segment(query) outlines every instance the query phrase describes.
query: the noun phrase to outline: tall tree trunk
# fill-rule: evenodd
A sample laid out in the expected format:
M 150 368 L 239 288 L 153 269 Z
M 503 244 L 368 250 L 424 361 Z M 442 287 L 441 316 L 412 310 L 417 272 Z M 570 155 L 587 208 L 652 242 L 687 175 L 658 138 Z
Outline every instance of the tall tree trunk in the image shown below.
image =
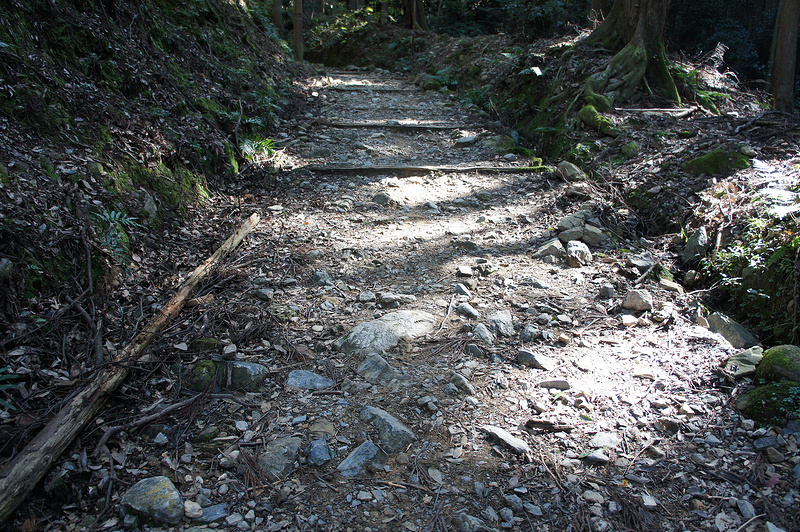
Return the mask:
M 304 53 L 303 44 L 303 0 L 293 0 L 293 19 L 294 25 L 293 29 L 294 57 L 296 61 L 302 61 Z
M 668 68 L 668 63 L 663 42 L 663 36 L 670 0 L 616 0 L 604 22 L 583 41 L 584 46 L 598 45 L 615 50 L 621 50 L 611 60 L 605 70 L 590 77 L 585 86 L 585 102 L 602 111 L 610 109 L 617 103 L 629 99 L 640 86 L 646 75 L 651 86 L 660 91 L 663 96 L 676 102 L 680 102 L 680 98 Z
M 283 0 L 274 0 L 273 5 L 273 21 L 277 31 L 283 31 L 282 1 Z
M 607 14 L 609 10 L 608 7 L 608 0 L 592 0 L 590 10 L 590 17 L 593 19 L 597 19 L 602 20 Z
M 403 27 L 425 31 L 429 30 L 425 13 L 423 0 L 401 0 L 402 13 L 403 13 L 402 23 Z
M 800 22 L 800 0 L 781 0 L 778 11 L 773 39 L 774 61 L 772 67 L 772 93 L 775 109 L 787 111 L 791 111 L 795 104 L 795 93 L 798 29 Z

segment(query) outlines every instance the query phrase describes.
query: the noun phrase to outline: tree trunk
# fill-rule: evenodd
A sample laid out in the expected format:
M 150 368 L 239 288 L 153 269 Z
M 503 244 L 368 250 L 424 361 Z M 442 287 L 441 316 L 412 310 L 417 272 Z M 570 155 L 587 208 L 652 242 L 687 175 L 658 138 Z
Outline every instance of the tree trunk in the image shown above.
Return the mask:
M 298 61 L 302 61 L 304 56 L 303 41 L 303 0 L 293 0 L 293 28 L 294 58 Z
M 608 0 L 592 0 L 590 10 L 590 18 L 594 19 L 603 20 L 608 12 Z
M 425 14 L 423 0 L 401 0 L 402 11 L 403 15 L 402 21 L 403 27 L 425 31 L 429 30 Z
M 773 41 L 774 59 L 772 71 L 772 93 L 775 109 L 791 112 L 795 104 L 795 91 L 796 71 L 798 28 L 800 24 L 800 0 L 781 0 L 778 11 Z
M 274 0 L 273 7 L 273 21 L 277 31 L 281 32 L 283 29 L 282 3 L 282 0 Z
M 674 82 L 668 69 L 668 63 L 663 42 L 663 36 L 670 0 L 616 0 L 605 21 L 583 41 L 584 46 L 598 45 L 614 50 L 621 50 L 611 60 L 605 70 L 590 77 L 585 86 L 585 102 L 601 111 L 611 109 L 615 104 L 629 99 L 645 79 L 666 98 L 679 103 L 680 99 Z

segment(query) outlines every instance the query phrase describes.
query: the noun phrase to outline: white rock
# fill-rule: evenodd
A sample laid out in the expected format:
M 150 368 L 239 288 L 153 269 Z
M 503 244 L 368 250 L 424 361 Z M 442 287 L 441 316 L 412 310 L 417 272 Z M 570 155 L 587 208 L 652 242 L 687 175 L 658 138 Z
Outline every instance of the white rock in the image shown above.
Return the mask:
M 203 508 L 195 501 L 188 500 L 184 502 L 184 514 L 187 518 L 191 519 L 195 519 L 203 516 Z

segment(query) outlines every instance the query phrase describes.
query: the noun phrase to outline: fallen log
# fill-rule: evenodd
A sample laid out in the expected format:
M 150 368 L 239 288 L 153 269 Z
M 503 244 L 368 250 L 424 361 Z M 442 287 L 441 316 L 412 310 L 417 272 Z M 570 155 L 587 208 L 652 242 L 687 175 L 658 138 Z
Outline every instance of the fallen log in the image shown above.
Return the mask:
M 322 165 L 318 166 L 297 167 L 297 170 L 301 169 L 321 173 L 368 175 L 381 174 L 410 175 L 423 175 L 436 172 L 449 173 L 471 172 L 493 174 L 545 173 L 553 171 L 553 167 L 545 166 L 517 167 L 491 166 L 483 165 L 462 167 L 456 166 L 424 166 L 402 165 L 376 165 L 370 166 L 340 165 Z
M 150 343 L 180 311 L 200 280 L 210 272 L 213 266 L 234 249 L 255 227 L 261 218 L 254 213 L 246 222 L 217 249 L 215 253 L 193 271 L 173 297 L 145 327 L 117 356 L 107 367 L 95 375 L 94 379 L 71 399 L 19 454 L 9 461 L 0 473 L 0 523 L 4 523 L 11 514 L 24 500 L 46 473 L 55 461 L 100 410 L 110 395 L 119 388 L 129 373 L 130 365 L 140 359 L 145 349 Z
M 344 122 L 325 120 L 318 120 L 313 123 L 320 125 L 329 127 L 342 129 L 349 128 L 358 128 L 371 129 L 380 128 L 415 131 L 424 130 L 454 130 L 466 127 L 461 125 L 435 124 L 404 123 L 392 120 L 373 122 Z

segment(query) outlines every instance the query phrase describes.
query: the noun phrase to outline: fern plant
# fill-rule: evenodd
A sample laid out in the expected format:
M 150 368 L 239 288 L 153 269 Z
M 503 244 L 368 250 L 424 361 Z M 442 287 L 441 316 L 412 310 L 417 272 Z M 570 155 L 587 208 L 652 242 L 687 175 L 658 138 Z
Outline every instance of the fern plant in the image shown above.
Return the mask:
M 240 147 L 243 155 L 248 161 L 253 162 L 256 158 L 263 157 L 270 157 L 276 152 L 273 139 L 262 137 L 245 138 Z
M 115 210 L 111 211 L 105 210 L 93 213 L 93 217 L 100 225 L 98 232 L 100 239 L 101 246 L 107 249 L 118 262 L 123 263 L 129 251 L 129 246 L 130 240 L 126 230 L 140 226 L 134 218 L 122 212 Z
M 19 385 L 15 383 L 9 383 L 8 381 L 18 378 L 19 376 L 13 373 L 5 373 L 12 370 L 9 366 L 0 369 L 0 391 L 10 390 L 19 388 Z M 0 398 L 0 406 L 8 410 L 15 410 L 18 409 L 8 401 L 4 399 Z

